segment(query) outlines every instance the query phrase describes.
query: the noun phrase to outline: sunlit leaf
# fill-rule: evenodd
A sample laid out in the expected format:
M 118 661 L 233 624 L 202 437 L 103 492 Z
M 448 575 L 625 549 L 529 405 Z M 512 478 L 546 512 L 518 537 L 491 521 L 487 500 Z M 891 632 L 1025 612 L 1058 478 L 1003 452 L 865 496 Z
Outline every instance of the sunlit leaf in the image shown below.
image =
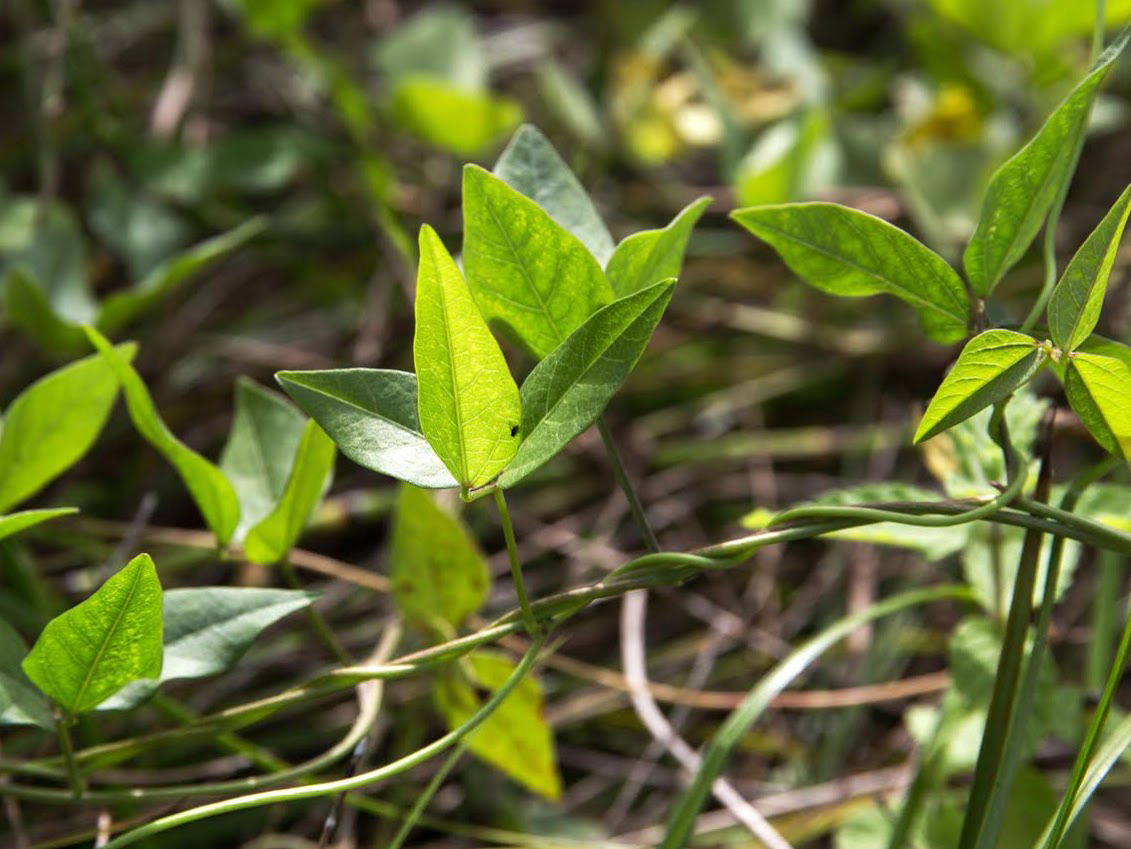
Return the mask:
M 1131 459 L 1131 367 L 1123 360 L 1110 356 L 1079 351 L 1070 356 L 1065 370 L 1064 383 L 1068 401 L 1097 442 L 1108 451 L 1125 460 Z
M 245 556 L 253 563 L 272 563 L 282 560 L 296 542 L 329 484 L 336 453 L 333 441 L 314 421 L 307 421 L 298 448 L 292 455 L 290 472 L 284 488 L 273 510 L 249 530 L 243 543 Z
M 434 632 L 444 639 L 485 601 L 489 585 L 489 574 L 485 559 L 465 527 L 457 518 L 439 507 L 426 491 L 404 484 L 399 490 L 393 523 L 390 562 L 392 589 L 397 608 L 406 620 Z
M 1095 328 L 1103 302 L 1109 277 L 1131 208 L 1131 186 L 1129 186 L 1071 260 L 1053 291 L 1048 304 L 1048 323 L 1052 341 L 1063 351 L 1072 351 L 1079 347 Z
M 1076 147 L 1085 129 L 1096 91 L 1126 44 L 1131 31 L 1125 31 L 1103 54 L 1093 69 L 1053 112 L 1031 140 L 996 172 L 986 193 L 977 227 L 964 255 L 964 264 L 969 281 L 976 294 L 987 296 L 1003 276 L 1023 255 L 1035 237 L 1057 195 L 1074 168 Z
M 79 508 L 71 507 L 63 507 L 61 508 L 33 509 L 0 516 L 0 539 L 16 534 L 25 529 L 57 517 L 76 514 Z
M 219 469 L 200 455 L 180 442 L 168 429 L 160 418 L 146 386 L 132 366 L 113 349 L 105 338 L 93 328 L 84 327 L 88 337 L 110 365 L 122 386 L 130 416 L 137 431 L 173 465 L 186 485 L 209 527 L 222 545 L 227 543 L 238 525 L 240 512 L 239 500 L 231 484 Z
M 418 409 L 422 432 L 465 493 L 489 482 L 512 460 L 520 442 L 521 404 L 519 393 L 500 349 L 479 312 L 460 271 L 435 232 L 425 224 L 420 233 L 420 264 L 416 291 L 414 355 L 419 384 Z
M 551 731 L 543 714 L 541 689 L 533 677 L 525 677 L 491 716 L 468 736 L 470 750 L 485 761 L 533 791 L 549 799 L 558 799 L 561 791 Z M 437 706 L 451 729 L 462 726 L 483 704 L 474 687 L 495 693 L 515 668 L 512 661 L 498 652 L 480 651 L 469 656 L 468 663 L 437 679 L 434 692 Z M 475 681 L 467 681 L 464 671 L 469 671 Z
M 955 342 L 965 335 L 970 316 L 970 307 L 962 281 L 946 261 L 906 233 L 883 220 L 854 209 L 827 203 L 806 203 L 748 208 L 731 214 L 735 220 L 772 246 L 795 273 L 819 289 L 842 296 L 862 296 L 888 292 L 914 306 L 928 335 L 941 342 Z
M 392 96 L 391 111 L 393 118 L 401 127 L 429 143 L 458 155 L 468 157 L 480 155 L 516 127 L 522 119 L 522 108 L 516 101 L 484 91 L 469 91 L 432 77 L 414 75 L 403 77 L 395 83 Z
M 352 368 L 335 370 L 279 372 L 276 377 L 282 387 L 331 437 L 345 456 L 362 466 L 424 488 L 450 488 L 459 485 L 424 437 L 418 420 L 417 379 L 414 374 L 399 371 Z
M 601 306 L 614 300 L 611 287 L 592 253 L 536 203 L 484 169 L 469 165 L 463 171 L 464 246 L 463 263 L 476 302 L 489 322 L 500 322 L 538 358 L 544 357 Z
M 527 124 L 518 129 L 496 163 L 493 174 L 543 208 L 554 221 L 578 239 L 593 255 L 601 267 L 606 267 L 614 251 L 613 239 L 585 190 L 546 137 L 534 126 Z M 661 275 L 658 279 L 675 275 Z
M 701 198 L 686 206 L 666 228 L 638 232 L 628 237 L 618 245 L 606 269 L 607 276 L 616 296 L 622 298 L 667 279 L 679 277 L 687 244 L 696 223 L 711 202 L 711 198 Z
M 1048 356 L 1036 340 L 1024 334 L 1002 329 L 984 331 L 967 343 L 954 366 L 934 395 L 914 437 L 914 442 L 920 442 L 966 419 L 1009 395 L 1030 379 Z
M 118 381 L 113 370 L 102 356 L 96 354 L 65 366 L 39 379 L 17 396 L 6 412 L 0 437 L 0 513 L 33 495 L 85 455 L 99 434 L 111 410 L 118 393 Z M 133 358 L 137 347 L 131 343 L 118 346 L 116 355 L 127 362 Z
M 141 554 L 108 580 L 88 599 L 49 622 L 23 662 L 23 670 L 32 681 L 71 716 L 90 710 L 132 681 L 160 676 L 162 667 L 162 591 L 153 562 L 147 554 Z
M 623 382 L 643 352 L 672 295 L 675 282 L 669 281 L 654 285 L 602 308 L 535 367 L 522 385 L 522 442 L 514 458 L 499 478 L 500 486 L 511 487 L 556 454 L 595 420 Z
M 148 698 L 160 684 L 171 680 L 200 678 L 215 675 L 234 667 L 260 633 L 280 619 L 311 604 L 315 597 L 306 592 L 268 588 L 218 587 L 172 589 L 163 594 L 163 664 L 157 680 L 141 680 L 128 685 L 99 706 L 99 710 L 118 710 L 131 708 Z

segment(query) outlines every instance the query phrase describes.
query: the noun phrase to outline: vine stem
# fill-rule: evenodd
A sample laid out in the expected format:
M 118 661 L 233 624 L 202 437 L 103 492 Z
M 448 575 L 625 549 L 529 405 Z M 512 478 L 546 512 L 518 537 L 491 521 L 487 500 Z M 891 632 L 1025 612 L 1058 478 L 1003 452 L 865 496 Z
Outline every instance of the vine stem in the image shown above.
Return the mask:
M 501 519 L 511 572 L 525 627 L 531 637 L 538 637 L 542 632 L 541 627 L 533 613 L 525 587 L 513 528 L 503 489 L 497 487 L 493 494 Z
M 513 691 L 532 668 L 537 659 L 545 640 L 544 634 L 533 638 L 527 651 L 503 684 L 467 722 L 424 747 L 386 765 L 355 776 L 299 787 L 284 788 L 227 799 L 193 808 L 163 817 L 117 837 L 109 842 L 103 849 L 118 849 L 179 826 L 220 814 L 250 809 L 266 805 L 318 798 L 364 787 L 384 779 L 406 772 L 458 743 L 484 722 Z
M 614 439 L 603 417 L 598 417 L 597 426 L 618 483 L 627 500 L 632 515 L 647 548 L 653 553 L 661 553 L 660 545 L 651 527 L 639 497 L 628 475 Z
M 57 718 L 56 727 L 72 793 L 75 800 L 80 800 L 85 792 L 85 783 L 79 767 L 69 729 L 70 716 Z

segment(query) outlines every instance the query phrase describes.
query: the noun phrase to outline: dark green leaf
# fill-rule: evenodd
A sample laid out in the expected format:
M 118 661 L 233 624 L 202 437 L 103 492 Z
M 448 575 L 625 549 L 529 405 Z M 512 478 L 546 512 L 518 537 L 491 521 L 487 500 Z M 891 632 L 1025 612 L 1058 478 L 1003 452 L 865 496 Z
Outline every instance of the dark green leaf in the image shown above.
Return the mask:
M 965 252 L 964 264 L 970 284 L 978 295 L 987 296 L 1005 274 L 1021 257 L 1034 239 L 1062 186 L 1070 179 L 1080 139 L 1085 130 L 1096 91 L 1126 44 L 1131 32 L 1125 31 L 1102 55 L 1090 73 L 1080 81 L 1048 118 L 1034 137 L 996 172 L 987 190 L 977 228 Z
M 1110 274 L 1131 208 L 1131 186 L 1129 186 L 1071 260 L 1053 291 L 1048 304 L 1049 331 L 1056 346 L 1065 352 L 1076 350 L 1091 333 L 1097 324 Z
M 489 574 L 485 560 L 470 534 L 458 519 L 436 505 L 428 492 L 402 484 L 397 498 L 392 535 L 390 565 L 393 594 L 398 610 L 406 620 L 437 634 L 442 640 L 450 637 L 467 616 L 479 609 L 485 600 L 489 585 Z
M 499 483 L 506 488 L 512 486 L 556 454 L 596 419 L 632 369 L 643 352 L 671 297 L 675 283 L 668 281 L 650 287 L 600 309 L 534 368 L 522 385 L 522 442 L 515 457 L 500 476 Z
M 399 371 L 353 368 L 336 370 L 279 372 L 276 377 L 282 387 L 331 437 L 345 456 L 364 467 L 425 488 L 450 488 L 458 485 L 420 430 L 417 407 L 417 377 L 413 374 Z
M 1131 368 L 1126 361 L 1114 357 L 1080 351 L 1070 355 L 1065 371 L 1064 383 L 1068 401 L 1095 439 L 1108 451 L 1125 460 L 1131 459 Z
M 493 480 L 513 457 L 520 441 L 514 428 L 521 423 L 521 403 L 519 393 L 500 349 L 479 312 L 460 271 L 435 232 L 425 224 L 420 233 L 420 263 L 416 289 L 414 355 L 419 384 L 418 409 L 421 428 L 433 448 L 460 485 L 464 494 Z
M 147 554 L 136 557 L 85 601 L 50 621 L 23 662 L 23 668 L 29 678 L 71 716 L 90 710 L 132 681 L 160 676 L 162 668 L 162 592 L 153 562 Z
M 968 342 L 951 371 L 940 386 L 925 413 L 914 438 L 915 442 L 923 441 L 960 422 L 1006 397 L 1029 380 L 1044 362 L 1047 355 L 1043 347 L 1032 337 L 1009 330 L 997 329 L 983 332 Z
M 827 203 L 807 203 L 759 207 L 736 211 L 731 217 L 774 248 L 794 272 L 816 287 L 840 296 L 863 296 L 886 292 L 897 296 L 915 308 L 927 334 L 941 342 L 955 342 L 965 335 L 971 311 L 961 279 L 943 259 L 901 230 L 880 219 L 854 209 Z
M 551 730 L 543 714 L 541 689 L 535 679 L 529 676 L 524 678 L 493 714 L 467 737 L 472 752 L 529 789 L 553 801 L 560 797 L 560 780 L 555 757 Z M 469 663 L 437 679 L 434 692 L 437 704 L 449 727 L 454 729 L 465 723 L 482 705 L 471 684 L 495 693 L 515 667 L 507 657 L 497 652 L 480 651 L 468 656 Z M 475 681 L 469 682 L 461 673 L 469 667 Z
M 704 197 L 685 207 L 668 226 L 662 229 L 644 231 L 633 234 L 618 245 L 605 270 L 615 295 L 622 298 L 661 281 L 679 277 L 687 244 L 694 226 L 713 199 Z
M 32 724 L 49 729 L 54 726 L 51 705 L 27 677 L 21 665 L 27 653 L 26 646 L 18 633 L 4 620 L 0 618 L 0 724 Z
M 101 431 L 118 394 L 118 381 L 104 357 L 94 355 L 65 366 L 38 380 L 18 395 L 6 412 L 0 437 L 0 513 L 34 494 L 85 455 Z M 133 358 L 137 348 L 132 343 L 117 347 L 117 356 L 127 362 Z
M 100 710 L 119 710 L 132 708 L 146 699 L 157 689 L 159 683 L 180 679 L 195 679 L 219 674 L 235 666 L 251 644 L 262 631 L 280 619 L 312 603 L 314 596 L 307 592 L 266 588 L 205 587 L 170 590 L 164 593 L 163 607 L 164 629 L 163 665 L 158 680 L 134 682 L 100 705 Z
M 495 165 L 493 174 L 543 208 L 555 222 L 578 239 L 593 255 L 601 267 L 607 266 L 614 252 L 613 239 L 588 195 L 549 141 L 536 127 L 526 124 L 518 129 Z M 676 274 L 666 274 L 655 278 L 654 282 Z
M 271 513 L 283 495 L 306 424 L 302 414 L 277 393 L 264 388 L 247 378 L 239 378 L 236 390 L 236 408 L 229 437 L 220 456 L 219 466 L 236 491 L 241 509 L 240 523 L 234 538 L 242 540 L 249 528 Z
M 297 452 L 292 455 L 290 473 L 278 502 L 271 512 L 249 530 L 243 544 L 245 555 L 252 563 L 273 563 L 283 559 L 297 540 L 329 484 L 335 457 L 334 441 L 313 421 L 307 421 Z
M 238 524 L 240 512 L 239 500 L 231 484 L 218 468 L 182 443 L 171 433 L 159 417 L 145 384 L 129 362 L 120 356 L 103 336 L 91 327 L 84 327 L 88 337 L 110 365 L 122 386 L 130 416 L 137 431 L 174 466 L 192 495 L 206 522 L 221 544 L 227 544 Z
M 463 191 L 464 227 L 464 266 L 474 298 L 488 321 L 501 323 L 539 359 L 549 353 L 601 306 L 614 300 L 611 287 L 592 253 L 536 203 L 485 170 L 471 165 L 464 168 Z

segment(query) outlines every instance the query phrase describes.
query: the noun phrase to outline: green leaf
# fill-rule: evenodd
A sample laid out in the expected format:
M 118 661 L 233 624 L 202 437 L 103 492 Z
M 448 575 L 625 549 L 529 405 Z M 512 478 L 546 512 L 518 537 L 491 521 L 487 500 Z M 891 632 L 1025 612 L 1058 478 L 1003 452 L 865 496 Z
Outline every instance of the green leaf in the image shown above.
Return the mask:
M 397 499 L 392 532 L 390 564 L 393 595 L 399 612 L 407 621 L 436 633 L 443 639 L 450 637 L 467 616 L 479 609 L 486 599 L 490 577 L 485 559 L 462 522 L 438 506 L 426 491 L 407 485 L 401 485 Z
M 391 105 L 392 118 L 404 129 L 431 144 L 455 154 L 467 157 L 480 155 L 517 126 L 522 119 L 522 109 L 519 103 L 509 98 L 497 96 L 485 91 L 468 91 L 445 81 L 426 76 L 410 75 L 400 79 L 394 84 Z
M 418 410 L 422 432 L 466 494 L 470 489 L 489 483 L 511 460 L 518 448 L 522 409 L 519 393 L 500 349 L 479 312 L 460 271 L 433 229 L 426 225 L 420 231 L 420 263 L 416 290 L 414 354 L 419 384 Z
M 450 488 L 459 485 L 422 434 L 417 411 L 417 377 L 413 374 L 399 371 L 353 368 L 335 370 L 278 372 L 276 378 L 282 387 L 331 437 L 345 456 L 362 466 L 424 488 Z
M 1070 261 L 1049 300 L 1048 313 L 1049 330 L 1053 341 L 1063 352 L 1076 350 L 1091 333 L 1097 324 L 1110 274 L 1131 208 L 1131 186 L 1129 186 Z
M 219 469 L 200 455 L 180 442 L 168 429 L 159 417 L 145 384 L 129 362 L 121 357 L 98 331 L 84 326 L 87 336 L 110 365 L 122 386 L 130 416 L 137 431 L 173 465 L 189 490 L 209 527 L 222 545 L 229 541 L 239 522 L 240 507 L 237 495 L 231 484 Z
M 313 421 L 307 421 L 298 450 L 292 456 L 292 467 L 283 492 L 272 512 L 251 528 L 244 541 L 244 555 L 253 563 L 273 563 L 283 559 L 297 540 L 329 484 L 335 458 L 334 441 Z
M 915 307 L 927 335 L 941 342 L 955 342 L 965 335 L 970 316 L 970 307 L 962 281 L 946 261 L 906 233 L 883 220 L 854 209 L 827 203 L 803 203 L 749 208 L 731 213 L 736 221 L 772 246 L 789 267 L 809 283 L 832 294 L 854 297 L 889 292 Z
M 230 230 L 207 239 L 160 263 L 131 289 L 113 293 L 105 298 L 98 313 L 97 326 L 105 334 L 113 333 L 145 309 L 166 295 L 182 283 L 245 243 L 265 229 L 267 219 L 261 216 L 248 220 Z
M 90 320 L 95 313 L 96 305 L 87 280 L 88 263 L 85 237 L 70 208 L 62 202 L 30 196 L 18 197 L 0 197 L 0 278 L 4 271 L 21 270 L 40 290 L 51 312 L 63 323 L 79 323 Z
M 219 467 L 232 485 L 238 497 L 241 510 L 239 527 L 234 535 L 236 539 L 243 539 L 248 529 L 269 515 L 282 498 L 307 423 L 301 413 L 277 393 L 269 390 L 246 378 L 239 378 L 236 389 L 236 408 L 229 437 L 220 455 Z
M 99 710 L 119 710 L 131 708 L 148 698 L 160 683 L 181 679 L 195 679 L 219 674 L 235 666 L 251 644 L 262 631 L 284 617 L 311 604 L 315 597 L 307 592 L 266 588 L 206 587 L 168 590 L 164 594 L 163 608 L 164 628 L 163 666 L 157 681 L 138 681 L 130 684 L 99 706 Z
M 378 44 L 374 54 L 375 63 L 382 72 L 393 79 L 414 75 L 433 77 L 469 91 L 486 90 L 488 83 L 488 62 L 475 29 L 475 21 L 466 10 L 457 6 L 443 6 L 424 10 L 398 26 Z
M 1131 459 L 1131 367 L 1123 360 L 1110 356 L 1081 352 L 1069 355 L 1064 381 L 1067 398 L 1071 406 L 1100 445 L 1108 451 L 1125 460 Z
M 71 716 L 90 710 L 132 681 L 145 678 L 158 678 L 162 669 L 162 591 L 153 562 L 148 554 L 140 554 L 101 586 L 90 598 L 50 621 L 23 662 L 23 669 L 29 678 Z
M 22 269 L 13 268 L 8 273 L 5 291 L 5 306 L 12 322 L 30 335 L 47 351 L 57 355 L 84 352 L 87 347 L 80 326 L 61 318 L 55 313 L 44 292 Z
M 533 125 L 525 124 L 518 129 L 496 163 L 493 173 L 507 184 L 535 202 L 559 225 L 578 239 L 593 255 L 601 267 L 606 267 L 614 253 L 613 239 L 585 190 L 546 137 Z M 651 282 L 675 275 L 662 275 Z
M 1079 82 L 1026 145 L 997 170 L 987 190 L 976 230 L 966 249 L 964 261 L 967 277 L 975 293 L 983 297 L 989 295 L 1005 273 L 1021 258 L 1035 237 L 1055 199 L 1074 168 L 1078 143 L 1085 130 L 1096 91 L 1131 36 L 1131 31 L 1125 31 L 1101 56 L 1091 72 Z
M 34 494 L 84 456 L 99 434 L 111 410 L 118 393 L 118 381 L 112 369 L 100 355 L 94 355 L 70 364 L 43 377 L 24 390 L 8 408 L 0 435 L 0 513 Z M 117 355 L 125 361 L 131 360 L 137 350 L 134 344 L 125 344 L 117 348 Z
M 635 365 L 648 343 L 673 293 L 675 281 L 667 281 L 650 287 L 600 309 L 533 369 L 521 387 L 522 409 L 522 441 L 514 458 L 501 475 L 498 483 L 504 487 L 512 486 L 554 456 L 596 419 Z
M 20 635 L 4 620 L 0 618 L 0 724 L 33 724 L 49 730 L 54 726 L 51 705 L 27 677 L 21 665 L 27 653 L 26 645 Z
M 932 398 L 913 440 L 916 444 L 966 419 L 1009 395 L 1029 380 L 1044 362 L 1047 355 L 1043 347 L 1032 337 L 1009 330 L 997 329 L 983 332 L 967 343 L 954 366 Z
M 666 228 L 638 232 L 628 237 L 618 245 L 605 270 L 616 297 L 625 297 L 661 281 L 679 276 L 687 244 L 694 226 L 713 199 L 704 196 L 685 207 Z
M 463 264 L 476 302 L 488 321 L 501 323 L 539 359 L 547 355 L 601 306 L 613 300 L 612 288 L 591 252 L 573 235 L 561 227 L 545 210 L 495 176 L 475 165 L 465 166 L 463 182 L 464 238 Z
M 557 768 L 551 731 L 543 715 L 541 690 L 536 680 L 529 676 L 524 678 L 493 714 L 468 736 L 469 748 L 474 754 L 531 790 L 552 801 L 560 797 L 560 779 Z M 468 656 L 468 663 L 437 679 L 434 694 L 438 708 L 451 729 L 461 726 L 481 707 L 482 701 L 471 684 L 495 693 L 515 667 L 507 657 L 497 652 L 480 651 Z M 466 671 L 475 679 L 470 683 L 462 673 Z
M 79 513 L 76 507 L 63 507 L 61 508 L 37 509 L 21 511 L 11 514 L 0 516 L 0 539 L 16 534 L 25 529 L 57 517 Z

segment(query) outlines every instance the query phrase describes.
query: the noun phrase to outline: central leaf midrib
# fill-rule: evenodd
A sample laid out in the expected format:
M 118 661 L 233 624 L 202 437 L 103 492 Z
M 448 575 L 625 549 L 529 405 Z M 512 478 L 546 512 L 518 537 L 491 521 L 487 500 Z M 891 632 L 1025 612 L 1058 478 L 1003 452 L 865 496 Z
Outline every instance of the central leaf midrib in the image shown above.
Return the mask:
M 447 298 L 448 293 L 441 264 L 441 257 L 437 256 L 436 248 L 432 247 L 432 259 L 436 274 L 436 280 L 439 292 L 439 303 L 444 336 L 445 352 L 448 358 L 453 406 L 453 415 L 456 427 L 457 446 L 459 454 L 459 464 L 464 480 L 460 481 L 460 485 L 469 485 L 471 480 L 467 459 L 467 451 L 464 439 L 463 423 L 461 411 L 460 394 L 455 362 L 452 330 L 449 319 Z
M 969 317 L 958 313 L 953 313 L 938 303 L 925 299 L 913 290 L 896 284 L 892 278 L 886 277 L 820 245 L 802 238 L 769 223 L 765 219 L 757 220 L 758 225 L 773 233 L 820 254 L 828 259 L 833 260 L 883 284 L 887 293 L 894 294 L 893 289 L 906 294 L 906 299 L 915 303 L 931 309 L 953 319 L 960 319 L 961 323 L 965 323 Z M 944 286 L 944 291 L 951 291 Z
M 114 620 L 97 649 L 94 660 L 89 666 L 74 700 L 75 705 L 81 704 L 84 696 L 89 687 L 108 645 L 111 641 L 136 591 L 141 579 L 144 568 L 138 569 L 129 588 L 124 603 L 120 605 L 116 613 Z

